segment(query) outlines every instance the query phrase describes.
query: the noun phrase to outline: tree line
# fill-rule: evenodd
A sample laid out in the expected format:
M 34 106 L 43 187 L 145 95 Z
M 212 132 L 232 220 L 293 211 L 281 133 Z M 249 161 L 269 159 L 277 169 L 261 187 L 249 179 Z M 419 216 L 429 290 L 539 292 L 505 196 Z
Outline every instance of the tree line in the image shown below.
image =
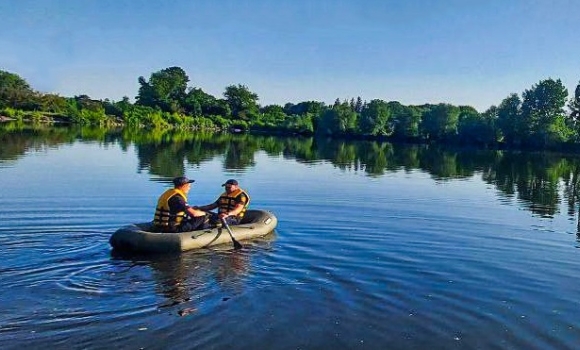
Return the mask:
M 181 67 L 170 67 L 153 73 L 148 78 L 138 77 L 139 87 L 134 104 L 125 96 L 121 101 L 95 100 L 86 95 L 68 97 L 35 91 L 25 80 L 16 74 L 0 70 L 0 115 L 15 119 L 68 121 L 73 123 L 97 125 L 124 125 L 154 128 L 178 127 L 199 130 L 219 130 L 230 129 L 336 137 L 386 139 L 396 141 L 465 144 L 492 147 L 550 149 L 579 148 L 580 144 L 580 81 L 571 98 L 560 79 L 547 79 L 539 81 L 520 95 L 513 93 L 481 113 L 471 106 L 458 106 L 446 103 L 415 105 L 404 105 L 396 101 L 373 100 L 364 102 L 361 97 L 342 100 L 338 99 L 331 105 L 316 101 L 260 106 L 258 95 L 242 84 L 226 86 L 222 97 L 216 97 L 190 85 L 190 79 Z

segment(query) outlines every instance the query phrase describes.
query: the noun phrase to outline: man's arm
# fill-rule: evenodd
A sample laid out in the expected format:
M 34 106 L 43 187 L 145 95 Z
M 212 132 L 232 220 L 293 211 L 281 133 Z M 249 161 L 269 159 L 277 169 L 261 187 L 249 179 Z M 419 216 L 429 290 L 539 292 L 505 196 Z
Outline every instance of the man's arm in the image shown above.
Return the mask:
M 197 217 L 204 216 L 206 213 L 203 211 L 195 208 L 190 207 L 181 196 L 173 196 L 173 197 L 169 199 L 169 204 L 170 208 L 174 210 L 174 212 L 179 212 L 183 211 L 189 214 L 189 215 L 193 217 Z
M 189 207 L 188 205 L 187 210 L 188 214 L 193 217 L 198 217 L 207 215 L 206 214 L 206 212 L 198 209 L 194 209 L 193 207 Z
M 193 206 L 192 208 L 199 210 L 206 211 L 208 211 L 214 209 L 218 207 L 218 203 L 217 201 L 210 204 L 201 206 Z

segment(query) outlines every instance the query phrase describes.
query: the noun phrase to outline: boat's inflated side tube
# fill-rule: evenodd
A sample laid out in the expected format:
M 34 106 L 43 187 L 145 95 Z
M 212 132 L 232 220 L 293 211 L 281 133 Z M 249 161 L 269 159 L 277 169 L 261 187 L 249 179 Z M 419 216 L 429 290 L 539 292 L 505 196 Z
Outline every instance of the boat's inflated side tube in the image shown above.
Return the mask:
M 156 252 L 160 253 L 171 252 L 177 252 L 223 244 L 232 244 L 231 239 L 225 230 L 220 227 L 210 229 L 176 233 L 164 233 L 152 232 L 152 223 L 141 223 L 126 226 L 119 229 L 112 235 L 109 241 L 113 249 L 121 251 L 142 252 Z M 274 230 L 277 224 L 277 218 L 271 212 L 263 210 L 248 210 L 242 221 L 239 225 L 231 225 L 232 232 L 237 240 L 246 240 L 266 235 Z

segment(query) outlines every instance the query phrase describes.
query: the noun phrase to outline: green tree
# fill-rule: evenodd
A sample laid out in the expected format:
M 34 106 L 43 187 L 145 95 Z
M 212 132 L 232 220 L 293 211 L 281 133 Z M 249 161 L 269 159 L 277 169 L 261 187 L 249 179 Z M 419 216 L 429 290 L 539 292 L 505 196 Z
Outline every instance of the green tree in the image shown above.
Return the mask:
M 546 79 L 533 86 L 528 90 L 523 93 L 523 99 L 521 111 L 523 120 L 526 126 L 524 136 L 528 144 L 535 145 L 546 146 L 565 141 L 569 138 L 571 130 L 566 125 L 566 117 L 564 112 L 564 108 L 567 100 L 568 92 L 560 80 Z
M 97 100 L 92 100 L 88 95 L 81 95 L 71 98 L 67 98 L 67 115 L 71 117 L 73 121 L 83 124 L 102 124 L 107 118 L 105 112 L 105 108 L 101 102 Z
M 232 112 L 229 104 L 227 100 L 223 99 L 216 99 L 214 103 L 212 105 L 208 106 L 207 114 L 210 115 L 215 115 L 220 116 L 224 118 L 231 119 L 232 117 Z
M 0 108 L 8 107 L 15 108 L 25 108 L 30 103 L 34 96 L 34 92 L 26 81 L 16 74 L 1 70 L 0 71 Z
M 314 121 L 318 117 L 310 113 L 307 113 L 303 115 L 296 115 L 288 116 L 285 120 L 282 126 L 285 129 L 289 131 L 298 133 L 303 134 L 308 134 L 310 135 L 314 133 L 315 129 Z
M 460 106 L 460 112 L 458 124 L 458 136 L 461 141 L 466 144 L 475 144 L 487 146 L 497 142 L 497 138 L 495 129 L 496 107 L 494 106 L 483 113 L 480 113 L 472 107 L 468 106 Z
M 130 99 L 126 96 L 124 96 L 121 100 L 121 101 L 111 103 L 119 110 L 120 110 L 122 115 L 127 111 L 133 106 L 129 100 Z
M 203 114 L 203 110 L 202 105 L 206 105 L 210 103 L 211 100 L 216 100 L 213 96 L 205 93 L 202 89 L 196 88 L 191 88 L 187 93 L 184 98 L 182 105 L 186 114 L 194 116 L 200 116 Z
M 140 86 L 138 94 L 136 98 L 137 104 L 154 108 L 157 107 L 163 111 L 172 113 L 182 111 L 182 106 L 186 93 L 187 86 L 189 78 L 183 69 L 179 67 L 170 67 L 151 74 L 149 81 L 147 81 L 141 76 L 138 80 Z
M 317 132 L 326 135 L 341 135 L 354 133 L 357 125 L 357 113 L 353 111 L 348 102 L 339 103 L 335 103 L 332 108 L 328 108 L 322 113 L 318 127 Z
M 325 103 L 316 101 L 304 101 L 297 104 L 287 103 L 284 107 L 284 111 L 287 116 L 291 116 L 292 117 L 286 120 L 286 124 L 289 129 L 297 132 L 306 133 L 313 133 L 318 128 L 318 124 L 321 116 L 326 107 Z
M 498 121 L 498 110 L 497 106 L 492 106 L 482 113 L 481 114 L 483 125 L 482 135 L 479 136 L 484 142 L 487 145 L 495 144 L 499 142 L 501 137 L 501 133 L 497 125 Z
M 369 103 L 363 105 L 360 113 L 359 128 L 362 134 L 375 136 L 380 135 L 388 135 L 392 133 L 392 131 L 388 124 L 390 116 L 390 112 L 389 105 L 385 102 L 378 99 L 374 99 Z
M 224 95 L 229 105 L 234 118 L 246 121 L 253 121 L 258 119 L 259 113 L 259 108 L 257 103 L 258 99 L 258 95 L 252 92 L 244 85 L 239 84 L 237 85 L 231 85 L 226 87 Z
M 361 97 L 359 96 L 356 101 L 354 107 L 354 111 L 360 114 L 362 112 L 364 104 Z
M 437 105 L 431 106 L 427 109 L 422 118 L 422 122 L 421 126 L 423 134 L 427 139 L 436 140 L 442 140 L 451 138 L 457 135 L 457 128 L 460 110 L 457 106 L 442 103 Z
M 417 138 L 419 135 L 419 126 L 421 122 L 422 113 L 418 108 L 410 106 L 405 106 L 396 101 L 392 101 L 387 103 L 391 112 L 391 120 L 393 121 L 394 129 L 393 136 L 400 139 L 408 140 Z
M 261 108 L 261 113 L 259 119 L 257 123 L 259 126 L 272 127 L 270 128 L 278 127 L 282 126 L 287 116 L 284 112 L 283 106 L 275 105 L 269 105 Z
M 575 93 L 573 98 L 569 102 L 568 106 L 570 110 L 568 121 L 568 125 L 574 132 L 575 141 L 580 141 L 580 81 L 575 89 Z
M 287 103 L 284 107 L 284 111 L 286 115 L 305 115 L 308 113 L 314 115 L 319 115 L 326 107 L 323 102 L 311 101 L 305 101 L 297 104 Z
M 497 125 L 501 133 L 501 141 L 509 145 L 515 145 L 521 143 L 521 139 L 524 132 L 524 122 L 521 116 L 521 106 L 522 102 L 518 94 L 512 93 L 500 103 L 497 109 Z
M 123 118 L 126 124 L 130 126 L 149 126 L 148 124 L 149 116 L 153 114 L 156 110 L 150 107 L 135 104 L 134 105 L 125 106 L 125 108 L 121 107 L 119 108 L 123 108 Z
M 67 102 L 65 97 L 60 96 L 56 94 L 39 94 L 38 98 L 41 110 L 46 112 L 50 112 L 64 114 L 67 109 Z

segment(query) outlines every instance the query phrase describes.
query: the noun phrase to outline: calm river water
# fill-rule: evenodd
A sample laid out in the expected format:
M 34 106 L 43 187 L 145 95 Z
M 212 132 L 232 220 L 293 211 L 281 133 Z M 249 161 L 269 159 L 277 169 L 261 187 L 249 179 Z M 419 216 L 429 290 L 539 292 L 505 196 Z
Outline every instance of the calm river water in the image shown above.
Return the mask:
M 37 348 L 88 349 L 576 349 L 580 343 L 580 255 L 577 232 L 580 162 L 576 157 L 548 154 L 446 150 L 435 147 L 241 135 L 201 135 L 120 130 L 49 128 L 4 124 L 0 126 L 0 311 L 0 348 L 5 349 Z M 252 197 L 251 207 L 272 210 L 280 220 L 276 232 L 234 251 L 230 246 L 166 256 L 130 256 L 113 253 L 107 239 L 121 225 L 150 220 L 158 195 L 168 187 L 170 178 L 183 174 L 196 179 L 188 201 L 193 204 L 212 203 L 226 178 L 237 178 Z

